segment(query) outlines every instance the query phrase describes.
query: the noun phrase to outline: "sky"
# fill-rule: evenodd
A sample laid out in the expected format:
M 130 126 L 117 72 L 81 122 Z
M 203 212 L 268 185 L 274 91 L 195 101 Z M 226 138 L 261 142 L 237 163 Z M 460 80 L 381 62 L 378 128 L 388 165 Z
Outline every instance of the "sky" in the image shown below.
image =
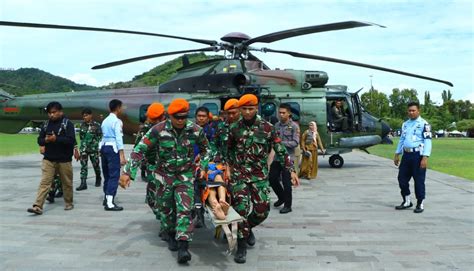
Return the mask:
M 474 1 L 392 1 L 364 0 L 360 1 L 272 0 L 207 1 L 163 0 L 159 1 L 149 0 L 0 0 L 0 21 L 10 21 L 111 28 L 159 33 L 220 41 L 220 37 L 231 32 L 242 32 L 252 37 L 292 28 L 353 20 L 380 24 L 387 28 L 373 26 L 319 33 L 282 40 L 267 44 L 256 43 L 252 46 L 292 51 L 350 60 L 419 74 L 452 82 L 454 87 L 434 82 L 364 68 L 314 60 L 296 58 L 286 55 L 256 52 L 254 53 L 271 68 L 326 71 L 329 76 L 329 84 L 347 85 L 351 92 L 363 88 L 362 93 L 370 89 L 371 81 L 375 88 L 389 95 L 393 88 L 415 88 L 422 102 L 424 91 L 429 91 L 433 100 L 440 104 L 442 90 L 450 90 L 455 100 L 474 100 L 473 82 L 474 40 L 473 19 Z M 7 69 L 33 67 L 82 83 L 99 86 L 113 82 L 126 81 L 180 55 L 156 58 L 101 70 L 91 70 L 92 66 L 122 59 L 169 51 L 193 49 L 205 47 L 201 44 L 188 41 L 137 35 L 98 32 L 8 27 L 0 26 L 0 68 Z

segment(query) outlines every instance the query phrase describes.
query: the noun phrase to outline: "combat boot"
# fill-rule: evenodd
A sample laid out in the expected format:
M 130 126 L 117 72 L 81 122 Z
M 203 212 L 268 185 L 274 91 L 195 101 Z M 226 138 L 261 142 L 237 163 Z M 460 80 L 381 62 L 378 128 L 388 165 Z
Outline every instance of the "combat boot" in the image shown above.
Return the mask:
M 101 185 L 101 176 L 96 176 L 95 188 L 96 187 L 100 187 Z
M 57 191 L 53 190 L 49 192 L 47 197 L 46 200 L 50 203 L 54 203 L 55 201 L 55 192 Z
M 395 207 L 396 210 L 401 210 L 405 209 L 410 208 L 414 205 L 413 204 L 410 199 L 410 196 L 408 195 L 403 197 L 403 201 L 400 205 Z
M 178 249 L 178 244 L 176 240 L 176 232 L 168 232 L 168 249 L 171 251 L 177 251 Z
M 63 197 L 63 192 L 58 190 L 56 194 L 55 193 L 55 198 L 59 198 Z
M 256 242 L 256 239 L 254 234 L 252 230 L 253 229 L 250 229 L 249 236 L 247 239 L 247 244 L 250 246 L 254 246 Z
M 76 191 L 80 191 L 88 189 L 87 188 L 87 183 L 85 179 L 82 179 L 81 182 L 80 186 L 76 188 Z
M 178 263 L 182 264 L 186 263 L 191 260 L 191 255 L 189 251 L 188 250 L 188 246 L 189 242 L 188 241 L 180 240 L 178 244 L 179 249 L 178 250 L 178 255 L 177 259 Z
M 247 240 L 244 239 L 244 238 L 240 238 L 237 240 L 238 244 L 237 251 L 234 257 L 234 261 L 237 263 L 242 264 L 246 262 L 247 244 Z

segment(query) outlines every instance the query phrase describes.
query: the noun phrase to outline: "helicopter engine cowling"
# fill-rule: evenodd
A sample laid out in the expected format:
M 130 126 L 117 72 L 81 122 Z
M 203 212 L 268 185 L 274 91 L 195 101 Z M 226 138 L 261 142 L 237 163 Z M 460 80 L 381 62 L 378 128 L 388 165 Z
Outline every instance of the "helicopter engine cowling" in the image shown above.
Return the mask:
M 341 138 L 339 142 L 339 146 L 342 147 L 353 148 L 357 148 L 366 147 L 374 145 L 381 143 L 382 139 L 379 135 L 369 135 L 365 136 L 361 136 L 351 137 Z
M 305 82 L 309 83 L 314 88 L 321 87 L 325 86 L 329 79 L 327 73 L 322 71 L 305 71 Z

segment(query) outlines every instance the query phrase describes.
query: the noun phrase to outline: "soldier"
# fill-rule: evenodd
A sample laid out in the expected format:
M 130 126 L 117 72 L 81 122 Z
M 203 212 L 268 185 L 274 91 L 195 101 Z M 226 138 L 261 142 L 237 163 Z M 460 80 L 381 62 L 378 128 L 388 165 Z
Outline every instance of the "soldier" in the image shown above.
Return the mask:
M 85 107 L 82 111 L 82 115 L 83 121 L 80 127 L 79 137 L 81 142 L 79 149 L 80 153 L 81 173 L 80 171 L 81 184 L 76 189 L 76 191 L 87 190 L 88 161 L 88 157 L 90 157 L 91 163 L 94 169 L 96 178 L 95 186 L 100 188 L 101 182 L 101 177 L 99 161 L 99 154 L 98 145 L 102 138 L 102 133 L 101 126 L 98 122 L 94 121 L 91 109 Z
M 192 240 L 193 224 L 191 213 L 194 200 L 193 182 L 194 154 L 194 144 L 199 147 L 201 179 L 208 167 L 208 157 L 207 153 L 208 141 L 203 131 L 199 126 L 188 120 L 189 104 L 185 99 L 177 98 L 171 102 L 168 108 L 169 119 L 152 127 L 133 150 L 120 181 L 122 187 L 126 187 L 135 178 L 139 164 L 147 150 L 156 148 L 157 156 L 156 178 L 161 184 L 158 194 L 160 200 L 161 230 L 163 236 L 168 235 L 168 248 L 172 251 L 178 250 L 178 263 L 185 263 L 192 259 L 188 249 L 188 244 Z
M 267 164 L 268 156 L 272 148 L 275 150 L 275 156 L 278 157 L 283 167 L 291 172 L 291 177 L 293 184 L 297 185 L 299 181 L 290 160 L 287 150 L 281 143 L 281 139 L 277 136 L 273 126 L 268 122 L 264 120 L 257 114 L 258 106 L 258 98 L 252 94 L 245 94 L 240 99 L 238 104 L 242 115 L 240 120 L 230 125 L 229 130 L 228 149 L 233 151 L 227 155 L 233 168 L 230 182 L 232 198 L 232 206 L 245 220 L 238 225 L 238 248 L 233 261 L 240 263 L 246 263 L 247 243 L 252 247 L 255 243 L 255 237 L 251 229 L 264 221 L 268 215 L 270 207 L 269 197 L 268 168 Z
M 210 143 L 211 153 L 210 157 L 215 157 L 213 161 L 224 163 L 226 158 L 228 149 L 227 150 L 228 131 L 229 125 L 239 120 L 240 118 L 240 112 L 238 104 L 238 99 L 232 98 L 227 100 L 224 106 L 224 113 L 225 119 L 218 122 L 214 137 Z
M 431 126 L 424 119 L 420 117 L 419 102 L 410 102 L 408 105 L 408 115 L 410 119 L 403 123 L 401 137 L 394 156 L 394 164 L 398 167 L 400 159 L 399 155 L 403 153 L 403 155 L 399 169 L 398 178 L 399 185 L 403 201 L 400 205 L 395 207 L 396 210 L 401 210 L 409 208 L 413 206 L 410 199 L 409 180 L 413 177 L 415 184 L 415 192 L 417 200 L 417 204 L 414 213 L 420 213 L 424 211 L 425 185 L 426 170 L 432 146 L 431 139 Z
M 146 201 L 149 206 L 152 210 L 159 221 L 160 218 L 159 211 L 157 203 L 157 193 L 160 183 L 156 179 L 153 174 L 156 169 L 156 148 L 151 148 L 146 151 L 144 158 L 141 164 L 145 164 L 147 186 L 146 191 Z M 148 107 L 146 115 L 148 117 L 138 133 L 136 138 L 134 148 L 138 145 L 145 134 L 156 124 L 165 120 L 166 118 L 164 113 L 165 109 L 161 103 L 154 102 Z

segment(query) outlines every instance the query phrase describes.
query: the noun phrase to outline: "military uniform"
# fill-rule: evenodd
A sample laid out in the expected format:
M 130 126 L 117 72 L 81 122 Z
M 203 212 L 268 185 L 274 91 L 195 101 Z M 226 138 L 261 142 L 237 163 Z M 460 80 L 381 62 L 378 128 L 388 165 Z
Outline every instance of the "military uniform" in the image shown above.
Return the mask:
M 161 184 L 158 191 L 158 197 L 160 201 L 161 229 L 162 232 L 172 233 L 176 232 L 175 239 L 182 241 L 191 241 L 193 228 L 194 228 L 191 213 L 194 199 L 193 186 L 194 151 L 193 146 L 196 144 L 199 148 L 201 158 L 200 163 L 201 170 L 207 170 L 208 161 L 209 161 L 207 153 L 208 145 L 208 140 L 200 127 L 192 122 L 188 120 L 185 127 L 180 131 L 172 127 L 171 120 L 167 120 L 152 127 L 134 149 L 124 169 L 124 173 L 130 176 L 131 180 L 135 178 L 139 165 L 148 149 L 156 148 L 157 156 L 157 160 L 155 172 L 157 181 Z
M 230 187 L 232 198 L 232 206 L 245 220 L 238 225 L 238 238 L 248 239 L 251 229 L 264 221 L 268 215 L 270 209 L 269 194 L 270 192 L 268 180 L 268 167 L 267 165 L 268 155 L 273 147 L 275 151 L 275 156 L 279 158 L 282 165 L 284 167 L 292 172 L 294 171 L 287 151 L 274 129 L 273 125 L 256 115 L 254 123 L 249 126 L 243 118 L 229 126 L 228 150 L 232 150 L 232 153 L 228 153 L 227 160 L 233 169 L 231 174 Z
M 91 163 L 94 169 L 96 177 L 96 186 L 100 186 L 100 181 L 101 177 L 99 161 L 99 152 L 98 145 L 102 138 L 102 132 L 100 124 L 97 122 L 92 120 L 91 123 L 83 122 L 80 127 L 79 137 L 81 142 L 79 150 L 80 154 L 81 171 L 80 173 L 81 183 L 84 182 L 85 184 L 88 174 L 88 157 L 90 157 Z
M 421 204 L 425 197 L 425 184 L 426 168 L 420 168 L 420 163 L 423 156 L 430 157 L 432 145 L 431 138 L 431 126 L 423 118 L 419 117 L 413 120 L 411 119 L 403 123 L 400 140 L 396 150 L 396 154 L 403 154 L 403 156 L 399 167 L 398 180 L 401 193 L 405 204 L 406 197 L 410 195 L 409 180 L 413 177 L 415 184 L 415 194 L 419 204 Z
M 154 172 L 156 169 L 156 159 L 157 153 L 155 147 L 154 147 L 147 150 L 145 154 L 141 163 L 141 171 L 146 170 L 146 180 L 148 183 L 146 189 L 146 202 L 152 210 L 155 215 L 157 219 L 160 219 L 158 203 L 157 194 L 160 184 L 154 176 Z M 136 138 L 134 148 L 140 143 L 142 139 L 151 128 L 154 124 L 146 122 L 141 127 L 138 133 Z

